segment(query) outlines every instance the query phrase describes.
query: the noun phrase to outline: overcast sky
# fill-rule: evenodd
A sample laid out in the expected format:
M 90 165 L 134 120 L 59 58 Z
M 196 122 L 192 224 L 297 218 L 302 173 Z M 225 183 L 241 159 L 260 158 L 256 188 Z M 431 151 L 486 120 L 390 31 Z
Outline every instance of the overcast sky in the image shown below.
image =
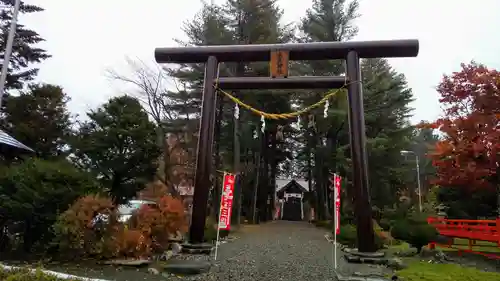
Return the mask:
M 38 81 L 61 85 L 71 97 L 70 110 L 74 113 L 82 114 L 90 108 L 94 108 L 104 102 L 111 96 L 121 94 L 122 87 L 110 82 L 105 73 L 108 68 L 121 72 L 128 71 L 124 58 L 128 56 L 133 58 L 137 57 L 146 62 L 153 62 L 153 52 L 155 47 L 175 46 L 172 38 L 185 38 L 180 28 L 183 22 L 192 18 L 201 6 L 200 0 L 146 0 L 142 1 L 104 0 L 47 0 L 41 1 L 25 0 L 43 7 L 47 11 L 33 15 L 20 17 L 20 22 L 39 32 L 47 40 L 41 46 L 54 56 L 42 64 Z M 397 59 L 389 60 L 396 70 L 405 74 L 416 98 L 413 122 L 435 119 L 440 113 L 435 87 L 443 74 L 458 70 L 460 63 L 475 60 L 494 68 L 500 68 L 500 40 L 497 32 L 500 27 L 500 0 L 469 1 L 435 0 L 406 1 L 402 0 L 361 0 L 361 17 L 357 23 L 360 30 L 357 40 L 410 39 L 415 38 L 420 40 L 420 53 L 417 58 Z M 285 22 L 296 22 L 311 5 L 311 0 L 280 0 L 280 5 L 285 11 Z M 216 4 L 224 0 L 216 0 Z

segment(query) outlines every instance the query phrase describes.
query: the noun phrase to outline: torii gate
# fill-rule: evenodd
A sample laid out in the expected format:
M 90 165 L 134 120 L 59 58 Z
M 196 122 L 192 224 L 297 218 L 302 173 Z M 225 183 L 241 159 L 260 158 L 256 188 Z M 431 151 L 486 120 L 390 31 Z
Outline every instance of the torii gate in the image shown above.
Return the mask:
M 331 42 L 281 44 L 237 45 L 160 48 L 155 49 L 155 58 L 158 63 L 205 63 L 205 73 L 200 126 L 194 186 L 193 211 L 190 229 L 190 243 L 203 243 L 210 183 L 209 177 L 212 169 L 212 150 L 214 135 L 216 95 L 214 85 L 226 90 L 249 89 L 326 89 L 339 88 L 348 83 L 348 113 L 353 180 L 355 212 L 357 225 L 358 248 L 360 252 L 376 252 L 370 201 L 363 101 L 361 82 L 360 58 L 405 57 L 417 57 L 419 49 L 418 39 L 402 40 Z M 288 77 L 288 60 L 333 60 L 343 58 L 346 62 L 346 76 L 318 76 Z M 217 77 L 218 64 L 222 62 L 256 62 L 259 61 L 271 61 L 271 77 Z

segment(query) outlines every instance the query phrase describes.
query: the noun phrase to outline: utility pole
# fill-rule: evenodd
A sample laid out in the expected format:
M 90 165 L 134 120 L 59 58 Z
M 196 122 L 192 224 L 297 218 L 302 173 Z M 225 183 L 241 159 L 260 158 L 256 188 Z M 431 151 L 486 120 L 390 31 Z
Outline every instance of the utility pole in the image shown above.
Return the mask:
M 0 109 L 2 105 L 2 100 L 5 87 L 9 63 L 12 51 L 13 44 L 14 38 L 16 32 L 17 20 L 19 12 L 21 0 L 16 0 L 15 3 L 11 21 L 11 23 L 8 35 L 2 68 L 0 76 Z
M 419 164 L 420 160 L 417 153 L 413 151 L 402 150 L 401 153 L 403 155 L 413 155 L 415 156 L 415 160 L 417 177 L 417 183 L 418 199 L 419 211 L 422 212 L 422 194 L 420 176 L 420 168 Z

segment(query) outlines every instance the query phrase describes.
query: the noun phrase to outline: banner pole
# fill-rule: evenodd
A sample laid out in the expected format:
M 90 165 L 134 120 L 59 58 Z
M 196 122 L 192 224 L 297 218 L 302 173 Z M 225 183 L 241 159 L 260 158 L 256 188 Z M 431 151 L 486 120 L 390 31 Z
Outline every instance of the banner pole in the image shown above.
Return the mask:
M 334 266 L 335 272 L 337 269 L 337 235 L 340 231 L 340 177 L 338 174 L 334 173 L 334 188 L 333 192 L 334 202 L 334 211 L 335 215 L 334 216 L 335 220 L 334 223 L 335 227 L 334 232 Z
M 216 246 L 215 244 L 215 247 L 214 260 L 217 260 L 218 248 L 219 244 L 220 226 L 220 222 L 222 210 L 222 203 L 224 188 L 226 173 L 225 171 L 223 175 L 223 176 L 221 192 L 220 202 L 218 218 L 217 223 Z
M 336 271 L 337 267 L 337 233 L 338 232 L 334 231 L 334 268 Z

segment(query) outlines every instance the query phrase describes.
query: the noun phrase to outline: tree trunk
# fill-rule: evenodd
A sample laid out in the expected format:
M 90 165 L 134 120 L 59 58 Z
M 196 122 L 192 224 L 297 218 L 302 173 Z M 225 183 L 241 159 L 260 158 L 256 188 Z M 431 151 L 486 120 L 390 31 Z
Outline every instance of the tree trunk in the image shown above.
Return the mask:
M 277 163 L 276 152 L 277 146 L 276 131 L 274 131 L 274 132 L 271 136 L 270 161 L 269 159 L 270 165 L 270 182 L 268 192 L 270 200 L 268 206 L 267 219 L 272 221 L 273 217 L 274 208 L 276 189 L 276 185 Z
M 269 135 L 269 131 L 264 131 L 261 146 L 261 153 L 262 163 L 261 170 L 262 170 L 259 188 L 258 196 L 259 216 L 260 221 L 266 221 L 268 199 L 269 179 L 269 149 L 268 145 Z
M 317 220 L 325 220 L 324 211 L 325 204 L 324 197 L 324 193 L 322 175 L 322 159 L 321 154 L 317 148 L 322 144 L 318 144 L 318 137 L 315 129 L 312 129 L 312 147 L 314 150 L 314 166 L 315 194 L 317 199 L 316 210 Z
M 236 178 L 234 188 L 234 199 L 232 211 L 232 216 L 231 223 L 236 226 L 240 224 L 241 213 L 242 195 L 242 184 L 243 182 L 241 178 L 242 177 L 240 165 L 241 158 L 240 155 L 240 139 L 239 126 L 240 113 L 237 120 L 233 115 L 233 140 L 234 144 L 233 151 L 233 172 L 237 175 Z M 236 76 L 244 76 L 245 69 L 245 65 L 242 63 L 238 63 L 236 67 Z M 240 42 L 243 36 L 242 30 L 240 30 Z M 237 94 L 235 91 L 235 97 Z
M 9 243 L 10 242 L 9 239 L 10 239 L 9 234 L 7 230 L 7 224 L 8 220 L 7 219 L 2 217 L 1 219 L 0 217 L 0 252 L 6 251 L 8 249 Z
M 216 122 L 214 130 L 215 138 L 214 166 L 216 171 L 214 171 L 214 182 L 212 196 L 211 200 L 212 202 L 212 214 L 215 219 L 218 220 L 220 205 L 221 188 L 220 187 L 219 174 L 216 170 L 220 170 L 221 163 L 219 154 L 220 150 L 220 145 L 221 137 L 220 137 L 222 117 L 223 117 L 224 104 L 223 95 L 218 93 L 217 99 L 217 103 L 218 107 L 216 117 Z
M 35 241 L 35 235 L 38 235 L 31 230 L 33 230 L 32 225 L 32 220 L 28 219 L 24 221 L 25 226 L 24 224 L 23 243 L 23 249 L 25 253 L 31 253 L 32 248 Z
M 310 196 L 309 199 L 311 208 L 313 209 L 317 209 L 317 197 L 315 191 L 313 193 L 313 186 L 312 181 L 313 183 L 312 166 L 312 159 L 311 155 L 312 149 L 311 150 L 312 144 L 311 132 L 309 128 L 307 128 L 306 131 L 306 143 L 307 165 L 307 170 L 308 188 Z M 314 218 L 316 221 L 316 214 L 314 214 Z M 312 219 L 311 215 L 309 219 Z
M 240 169 L 240 155 L 239 128 L 239 120 L 233 117 L 233 140 L 234 144 L 233 151 L 233 171 L 236 175 L 236 178 L 234 186 L 234 192 L 231 223 L 236 226 L 240 224 L 241 211 L 242 189 L 242 178 L 241 180 L 242 175 Z
M 167 189 L 171 196 L 181 199 L 180 193 L 179 192 L 175 187 L 171 181 L 171 177 L 170 177 L 172 165 L 171 164 L 171 158 L 170 160 L 171 155 L 170 151 L 171 149 L 168 143 L 167 137 L 163 137 L 163 159 L 161 159 L 163 163 L 163 175 L 160 173 L 157 174 L 157 178 L 164 183 L 167 188 Z
M 255 178 L 251 200 L 250 199 L 251 204 L 248 221 L 249 220 L 253 224 L 257 223 L 257 204 L 258 190 L 261 171 L 261 149 L 257 150 L 254 155 Z M 263 138 L 261 133 L 260 132 L 260 126 L 257 127 L 258 133 L 258 140 L 261 140 Z

